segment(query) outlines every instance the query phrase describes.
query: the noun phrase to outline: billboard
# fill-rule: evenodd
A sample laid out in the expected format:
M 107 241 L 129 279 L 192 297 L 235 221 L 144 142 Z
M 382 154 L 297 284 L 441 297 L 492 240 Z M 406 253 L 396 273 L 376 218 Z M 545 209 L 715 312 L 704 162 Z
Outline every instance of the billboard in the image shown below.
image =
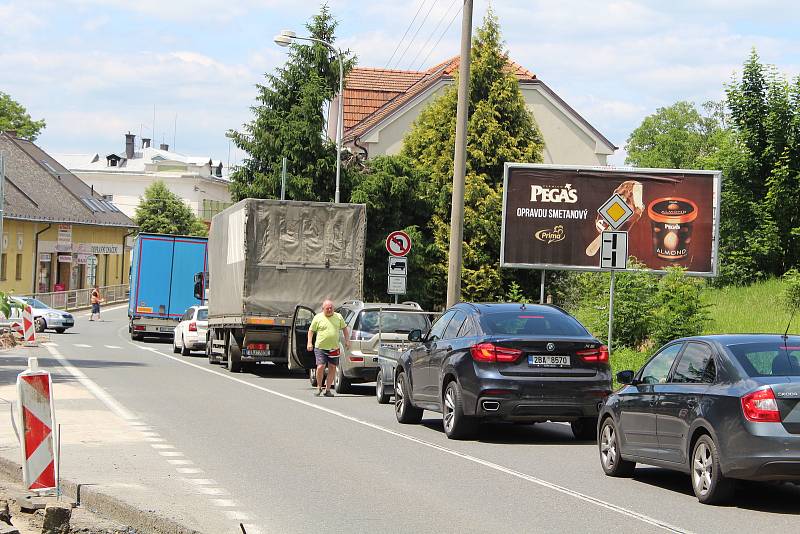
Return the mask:
M 501 249 L 501 267 L 599 271 L 599 251 L 602 231 L 612 230 L 598 211 L 615 193 L 622 197 L 634 214 L 617 230 L 628 231 L 629 254 L 650 269 L 660 271 L 669 266 L 682 266 L 691 274 L 701 276 L 715 276 L 717 272 L 721 175 L 719 171 L 656 169 L 633 169 L 505 163 L 504 178 Z

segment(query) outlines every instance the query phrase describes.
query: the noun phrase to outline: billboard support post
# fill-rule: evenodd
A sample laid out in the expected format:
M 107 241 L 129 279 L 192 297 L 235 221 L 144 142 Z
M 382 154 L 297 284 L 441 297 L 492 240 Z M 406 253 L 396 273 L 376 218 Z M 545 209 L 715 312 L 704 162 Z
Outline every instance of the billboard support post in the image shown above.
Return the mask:
M 540 297 L 540 304 L 544 304 L 545 286 L 545 269 L 541 269 L 541 276 Z
M 609 357 L 611 355 L 612 347 L 613 317 L 614 313 L 614 303 L 615 281 L 615 271 L 611 270 L 610 276 L 611 276 L 610 282 L 609 303 L 609 313 L 608 330 L 607 345 L 609 353 Z

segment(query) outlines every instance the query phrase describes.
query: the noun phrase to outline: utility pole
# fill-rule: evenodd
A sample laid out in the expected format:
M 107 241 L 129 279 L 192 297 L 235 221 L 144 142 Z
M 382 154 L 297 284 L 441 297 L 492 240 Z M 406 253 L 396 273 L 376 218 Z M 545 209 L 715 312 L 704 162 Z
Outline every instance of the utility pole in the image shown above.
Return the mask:
M 462 21 L 458 95 L 452 197 L 447 294 L 447 304 L 448 308 L 459 302 L 461 295 L 461 278 L 463 235 L 464 197 L 466 153 L 466 144 L 468 112 L 472 22 L 473 0 L 464 0 Z

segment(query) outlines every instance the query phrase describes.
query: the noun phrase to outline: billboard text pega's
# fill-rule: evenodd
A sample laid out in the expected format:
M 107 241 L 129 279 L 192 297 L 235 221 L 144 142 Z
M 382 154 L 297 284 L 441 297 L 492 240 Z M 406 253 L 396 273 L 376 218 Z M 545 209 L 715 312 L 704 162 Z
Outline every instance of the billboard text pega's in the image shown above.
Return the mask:
M 633 214 L 617 229 L 629 232 L 629 254 L 648 269 L 660 271 L 671 266 L 681 266 L 693 275 L 714 276 L 717 271 L 717 250 L 721 172 L 711 171 L 659 169 L 617 169 L 609 167 L 589 167 L 507 163 L 505 167 L 501 254 L 501 267 L 546 269 L 599 270 L 599 251 L 602 231 L 612 229 L 598 211 L 614 194 L 619 195 Z M 628 210 L 613 206 L 605 213 L 623 218 Z

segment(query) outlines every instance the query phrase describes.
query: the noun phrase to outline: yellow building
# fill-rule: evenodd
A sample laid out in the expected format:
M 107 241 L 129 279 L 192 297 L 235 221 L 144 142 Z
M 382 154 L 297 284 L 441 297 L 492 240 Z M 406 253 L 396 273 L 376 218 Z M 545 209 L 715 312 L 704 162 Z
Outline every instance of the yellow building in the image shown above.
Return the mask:
M 129 251 L 125 243 L 137 227 L 131 219 L 30 141 L 16 137 L 15 132 L 2 132 L 0 136 L 0 147 L 5 165 L 2 240 L 2 254 L 0 258 L 0 291 L 22 295 L 87 288 L 96 284 L 102 286 L 128 283 Z

